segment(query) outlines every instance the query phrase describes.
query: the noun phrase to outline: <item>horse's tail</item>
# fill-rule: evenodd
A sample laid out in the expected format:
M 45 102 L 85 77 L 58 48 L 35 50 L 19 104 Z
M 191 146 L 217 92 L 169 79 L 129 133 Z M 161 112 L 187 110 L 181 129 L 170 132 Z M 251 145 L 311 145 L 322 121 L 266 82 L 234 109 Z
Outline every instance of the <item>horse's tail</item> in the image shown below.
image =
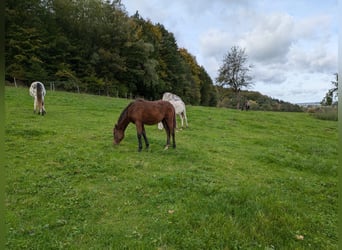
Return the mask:
M 175 133 L 177 125 L 176 118 L 176 112 L 174 108 L 173 111 L 174 109 L 173 124 L 172 138 L 173 140 L 173 148 L 176 148 Z
M 36 91 L 37 99 L 40 106 L 43 101 L 43 92 L 42 85 L 39 83 L 37 83 L 37 93 Z
M 187 128 L 188 126 L 188 124 L 186 112 L 185 104 L 184 103 L 184 107 L 183 114 L 185 120 L 186 126 Z
M 177 125 L 176 120 L 176 112 L 174 108 L 173 124 L 174 130 L 175 130 Z
M 40 114 L 44 115 L 45 114 L 44 101 L 44 88 L 42 84 L 38 82 L 37 85 L 36 89 L 37 101 L 39 113 Z
M 41 100 L 43 95 L 43 88 L 41 84 L 39 83 L 37 83 L 37 98 Z

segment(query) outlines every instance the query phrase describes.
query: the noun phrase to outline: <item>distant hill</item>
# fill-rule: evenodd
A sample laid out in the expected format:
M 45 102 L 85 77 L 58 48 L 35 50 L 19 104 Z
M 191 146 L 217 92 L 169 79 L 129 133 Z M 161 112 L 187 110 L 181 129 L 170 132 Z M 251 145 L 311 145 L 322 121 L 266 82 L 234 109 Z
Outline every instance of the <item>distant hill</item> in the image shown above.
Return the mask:
M 240 92 L 240 98 L 237 98 L 234 92 L 230 89 L 224 89 L 224 91 L 221 90 L 224 94 L 220 96 L 218 102 L 218 106 L 222 107 L 233 108 L 237 108 L 237 103 L 240 102 L 240 108 L 248 99 L 250 106 L 250 110 L 276 111 L 295 112 L 303 112 L 303 108 L 298 104 L 294 104 L 277 99 L 272 98 L 268 96 L 264 95 L 259 92 L 255 91 L 249 91 L 245 90 Z
M 304 103 L 295 103 L 298 105 L 302 107 L 312 107 L 321 106 L 321 103 L 319 102 L 304 102 L 306 103 L 302 102 Z

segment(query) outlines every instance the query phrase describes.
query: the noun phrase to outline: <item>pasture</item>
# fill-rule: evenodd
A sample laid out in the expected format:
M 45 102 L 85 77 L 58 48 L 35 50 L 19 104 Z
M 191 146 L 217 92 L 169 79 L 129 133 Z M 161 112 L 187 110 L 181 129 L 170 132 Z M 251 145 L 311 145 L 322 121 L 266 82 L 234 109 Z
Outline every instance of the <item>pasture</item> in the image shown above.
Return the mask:
M 189 128 L 176 131 L 177 148 L 164 151 L 165 131 L 157 130 L 157 126 L 145 126 L 151 149 L 138 152 L 135 126 L 130 124 L 120 145 L 113 146 L 112 129 L 124 107 L 128 104 L 129 100 L 61 92 L 47 92 L 45 99 L 46 116 L 33 115 L 33 98 L 29 96 L 28 89 L 6 87 L 5 97 L 6 119 L 5 131 L 6 175 L 6 249 L 337 249 L 337 165 L 337 122 L 318 120 L 305 113 L 250 112 L 217 108 L 187 106 Z

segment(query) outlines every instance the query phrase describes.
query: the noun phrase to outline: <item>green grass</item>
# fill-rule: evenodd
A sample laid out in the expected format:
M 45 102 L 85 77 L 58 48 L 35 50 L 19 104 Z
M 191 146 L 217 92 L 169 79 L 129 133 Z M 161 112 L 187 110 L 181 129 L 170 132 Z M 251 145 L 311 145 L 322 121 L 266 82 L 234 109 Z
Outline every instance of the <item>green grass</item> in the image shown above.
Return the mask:
M 305 113 L 245 112 L 227 109 L 187 106 L 189 128 L 176 132 L 177 148 L 163 151 L 166 139 L 165 132 L 157 130 L 157 126 L 146 126 L 147 134 L 150 141 L 150 149 L 138 153 L 136 133 L 133 123 L 127 127 L 125 138 L 119 146 L 112 146 L 112 127 L 129 100 L 60 92 L 48 92 L 46 98 L 47 116 L 33 115 L 33 100 L 26 89 L 7 87 L 5 94 L 6 115 L 5 136 L 6 168 L 6 201 L 7 249 L 337 249 L 337 122 L 318 120 Z

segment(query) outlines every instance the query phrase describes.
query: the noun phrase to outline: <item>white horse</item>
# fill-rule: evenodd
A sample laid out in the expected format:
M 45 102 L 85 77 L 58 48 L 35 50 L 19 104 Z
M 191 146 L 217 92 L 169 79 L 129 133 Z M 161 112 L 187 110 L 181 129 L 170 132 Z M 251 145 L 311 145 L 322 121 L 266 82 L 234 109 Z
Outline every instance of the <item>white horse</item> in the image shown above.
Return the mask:
M 186 114 L 186 110 L 185 105 L 181 98 L 178 96 L 174 94 L 167 92 L 163 94 L 163 96 L 162 100 L 168 101 L 174 106 L 176 114 L 177 114 L 180 116 L 181 120 L 181 127 L 183 128 L 184 123 L 183 121 L 185 118 L 186 127 L 188 127 L 188 123 Z M 163 129 L 163 127 L 162 123 L 158 123 L 158 127 L 159 129 Z
M 31 84 L 29 92 L 32 97 L 34 97 L 34 113 L 36 113 L 38 107 L 38 114 L 44 115 L 46 112 L 44 105 L 44 96 L 46 95 L 46 91 L 44 86 L 43 83 L 36 81 Z

